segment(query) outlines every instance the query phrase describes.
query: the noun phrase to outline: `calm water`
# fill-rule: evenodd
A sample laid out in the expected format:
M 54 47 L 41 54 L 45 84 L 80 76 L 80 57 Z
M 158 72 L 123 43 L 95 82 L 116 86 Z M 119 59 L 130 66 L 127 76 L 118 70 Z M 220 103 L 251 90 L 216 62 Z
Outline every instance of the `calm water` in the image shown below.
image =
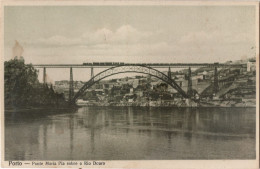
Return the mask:
M 97 108 L 83 107 L 73 112 L 52 112 L 48 110 L 9 113 L 5 118 L 5 159 L 8 160 L 138 160 L 145 159 L 149 160 L 156 159 L 251 159 L 256 157 L 255 148 L 255 108 L 206 108 L 194 109 L 184 108 L 180 109 L 176 108 L 110 108 L 99 107 Z

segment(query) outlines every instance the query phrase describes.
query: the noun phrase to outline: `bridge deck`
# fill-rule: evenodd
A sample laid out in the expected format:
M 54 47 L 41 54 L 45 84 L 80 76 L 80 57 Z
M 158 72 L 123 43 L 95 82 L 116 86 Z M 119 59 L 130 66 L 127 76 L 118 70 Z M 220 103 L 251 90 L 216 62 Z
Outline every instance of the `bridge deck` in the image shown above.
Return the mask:
M 111 64 L 107 65 L 104 63 L 100 63 L 98 64 L 56 64 L 34 64 L 33 66 L 36 68 L 71 68 L 69 67 L 78 68 L 92 68 L 90 67 L 97 68 L 108 68 L 116 66 L 138 66 L 138 65 L 142 66 L 146 66 L 154 68 L 166 68 L 170 67 L 175 68 L 180 68 L 191 67 L 195 68 L 204 67 L 236 67 L 240 68 L 246 65 L 244 64 L 229 64 L 203 63 L 142 63 L 144 64 L 136 63 L 127 63 Z

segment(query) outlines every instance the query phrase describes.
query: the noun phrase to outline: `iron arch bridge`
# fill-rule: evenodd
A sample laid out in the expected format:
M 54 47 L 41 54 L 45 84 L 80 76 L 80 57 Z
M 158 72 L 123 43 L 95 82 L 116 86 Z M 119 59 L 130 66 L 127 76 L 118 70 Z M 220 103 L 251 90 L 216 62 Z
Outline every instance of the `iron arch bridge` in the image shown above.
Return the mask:
M 141 65 L 121 65 L 114 67 L 112 67 L 103 71 L 92 77 L 89 81 L 85 83 L 81 89 L 77 92 L 71 100 L 71 103 L 75 103 L 79 96 L 81 96 L 85 91 L 86 90 L 96 83 L 105 78 L 110 76 L 122 73 L 138 73 L 147 74 L 157 78 L 165 82 L 171 86 L 172 87 L 185 98 L 189 98 L 185 91 L 183 91 L 181 87 L 172 79 L 170 78 L 165 74 L 153 68 L 147 66 Z

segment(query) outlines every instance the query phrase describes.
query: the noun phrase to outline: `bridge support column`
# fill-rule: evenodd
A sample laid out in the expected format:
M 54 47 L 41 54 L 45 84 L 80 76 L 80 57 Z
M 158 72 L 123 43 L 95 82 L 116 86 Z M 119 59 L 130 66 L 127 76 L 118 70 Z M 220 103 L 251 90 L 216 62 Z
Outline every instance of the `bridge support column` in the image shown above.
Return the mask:
M 191 73 L 191 69 L 189 66 L 188 75 L 188 84 L 187 95 L 191 97 L 193 92 L 192 91 L 192 80 Z
M 172 79 L 171 74 L 171 68 L 169 67 L 168 71 L 168 75 L 169 79 Z
M 218 80 L 218 76 L 217 67 L 215 67 L 214 76 L 214 93 L 216 94 L 219 90 L 219 85 L 218 82 L 219 84 Z
M 70 80 L 69 93 L 69 101 L 71 101 L 74 95 L 74 88 L 73 75 L 73 71 L 71 66 L 70 68 Z
M 91 67 L 91 78 L 95 77 L 94 76 L 94 69 L 95 68 Z
M 46 67 L 44 67 L 43 70 L 43 84 L 46 84 Z

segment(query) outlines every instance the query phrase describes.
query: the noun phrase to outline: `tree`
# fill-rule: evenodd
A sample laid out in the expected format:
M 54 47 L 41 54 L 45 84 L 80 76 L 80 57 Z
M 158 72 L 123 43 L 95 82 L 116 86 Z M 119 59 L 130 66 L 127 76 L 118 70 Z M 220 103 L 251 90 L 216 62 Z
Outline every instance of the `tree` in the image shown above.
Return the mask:
M 63 107 L 66 103 L 64 95 L 56 94 L 51 85 L 50 89 L 47 85 L 40 84 L 38 80 L 38 71 L 30 64 L 25 64 L 23 60 L 13 59 L 4 63 L 4 82 L 5 102 L 5 106 L 15 108 L 23 107 L 38 106 L 63 105 Z
M 25 66 L 24 61 L 23 61 L 16 59 L 12 59 L 14 60 L 7 61 L 4 63 L 4 67 L 5 73 L 4 71 L 5 100 L 5 104 L 10 104 L 14 106 L 27 105 L 33 95 L 34 89 L 33 91 L 34 86 L 35 86 L 39 85 L 38 76 L 38 72 L 36 69 L 35 70 L 31 64 Z

